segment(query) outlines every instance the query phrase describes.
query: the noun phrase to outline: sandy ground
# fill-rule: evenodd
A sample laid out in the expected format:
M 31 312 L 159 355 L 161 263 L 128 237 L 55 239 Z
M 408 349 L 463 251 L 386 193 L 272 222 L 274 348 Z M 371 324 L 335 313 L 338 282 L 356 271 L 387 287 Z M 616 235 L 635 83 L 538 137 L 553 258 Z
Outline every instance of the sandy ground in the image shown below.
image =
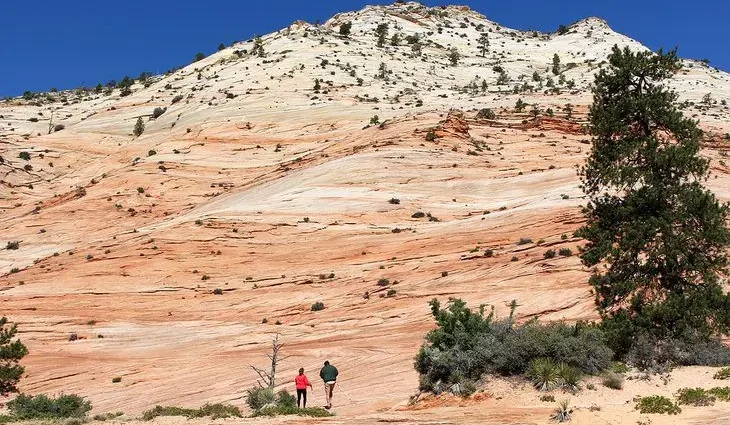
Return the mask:
M 256 382 L 249 364 L 263 365 L 270 338 L 279 332 L 289 358 L 281 364 L 282 389 L 300 366 L 314 377 L 323 360 L 330 359 L 341 371 L 333 423 L 546 423 L 555 404 L 539 402 L 539 395 L 521 382 L 489 382 L 481 400 L 436 400 L 405 408 L 418 386 L 412 360 L 432 323 L 427 301 L 459 296 L 473 305 L 489 303 L 504 315 L 511 300 L 519 302 L 518 317 L 547 320 L 596 318 L 584 270 L 576 256 L 543 259 L 546 249 L 570 248 L 575 254 L 580 241 L 571 236 L 583 221 L 579 206 L 584 203 L 575 172 L 590 148 L 583 126 L 590 97 L 585 90 L 613 43 L 642 48 L 596 19 L 580 21 L 565 35 L 523 33 L 501 27 L 468 10 L 449 8 L 444 18 L 410 4 L 338 15 L 320 28 L 301 23 L 264 37 L 265 57 L 249 56 L 250 41 L 237 44 L 143 87 L 137 83 L 131 96 L 63 92 L 39 103 L 14 100 L 0 104 L 0 241 L 20 241 L 19 250 L 0 250 L 0 312 L 19 324 L 22 338 L 31 351 L 21 389 L 30 393 L 67 391 L 89 396 L 97 412 L 123 411 L 131 418 L 157 404 L 197 407 L 209 401 L 243 405 L 244 390 Z M 710 91 L 717 104 L 687 106 L 707 133 L 703 154 L 712 160 L 712 176 L 707 184 L 721 199 L 730 200 L 727 160 L 728 108 L 720 102 L 730 98 L 730 76 L 690 60 L 673 84 L 683 101 L 697 102 Z M 671 394 L 683 386 L 714 386 L 708 369 L 677 370 L 668 383 L 631 381 L 623 391 L 587 390 L 569 398 L 576 409 L 574 423 L 634 423 L 641 419 L 630 401 L 636 393 Z M 546 80 L 554 52 L 576 67 L 561 72 L 576 85 L 557 94 L 535 93 L 508 94 L 516 83 L 530 82 L 534 70 Z M 372 29 L 384 20 L 404 35 L 417 33 L 431 41 L 416 58 L 408 45 L 376 47 Z M 679 418 L 651 417 L 651 424 L 727 422 L 726 404 L 686 409 Z M 555 117 L 513 111 L 517 99 L 555 110 Z M 484 59 L 475 46 L 480 23 L 490 34 L 492 49 Z M 456 46 L 464 56 L 457 67 L 448 66 L 445 48 Z M 502 66 L 514 80 L 507 85 L 496 85 L 494 66 Z M 336 35 L 336 29 L 345 19 L 355 22 L 350 40 Z M 464 90 L 477 76 L 489 82 L 486 93 Z M 498 114 L 495 120 L 476 120 L 477 109 L 488 106 Z M 146 131 L 138 139 L 130 135 L 138 116 L 144 116 Z M 51 114 L 67 128 L 47 135 Z M 385 79 L 376 76 L 381 59 L 393 73 Z M 169 108 L 158 119 L 148 118 L 157 106 Z M 412 217 L 415 212 L 431 213 L 439 221 Z M 314 78 L 323 79 L 321 93 L 313 92 Z M 324 311 L 310 311 L 317 300 L 325 303 Z M 367 126 L 375 114 L 382 125 Z M 322 403 L 319 384 L 313 402 Z M 428 130 L 435 130 L 436 140 L 427 140 Z M 572 118 L 563 108 L 573 104 Z

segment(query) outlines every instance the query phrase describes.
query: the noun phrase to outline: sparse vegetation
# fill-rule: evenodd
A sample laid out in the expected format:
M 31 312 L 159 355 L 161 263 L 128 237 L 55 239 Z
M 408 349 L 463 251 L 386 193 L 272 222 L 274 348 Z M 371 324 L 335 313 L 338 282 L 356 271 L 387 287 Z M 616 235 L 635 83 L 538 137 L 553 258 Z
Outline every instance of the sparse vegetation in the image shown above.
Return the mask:
M 663 396 L 649 396 L 645 397 L 637 397 L 634 401 L 636 402 L 635 409 L 644 414 L 665 414 L 676 415 L 681 413 L 681 408 L 669 399 Z
M 713 379 L 721 380 L 725 380 L 730 379 L 730 367 L 725 367 L 714 374 Z
M 7 403 L 11 416 L 20 420 L 45 419 L 85 418 L 92 406 L 90 402 L 84 398 L 74 394 L 60 395 L 54 399 L 44 394 L 33 396 L 23 394 L 19 394 L 17 397 Z
M 311 306 L 311 311 L 320 311 L 324 309 L 325 307 L 324 303 L 319 301 L 314 303 Z
M 238 407 L 224 404 L 207 404 L 198 409 L 193 409 L 177 407 L 170 407 L 156 406 L 152 409 L 144 412 L 141 419 L 148 421 L 161 416 L 181 416 L 189 418 L 196 418 L 209 417 L 213 419 L 233 417 L 243 417 Z
M 716 399 L 714 395 L 702 388 L 681 388 L 676 395 L 677 403 L 680 405 L 705 406 L 713 405 Z

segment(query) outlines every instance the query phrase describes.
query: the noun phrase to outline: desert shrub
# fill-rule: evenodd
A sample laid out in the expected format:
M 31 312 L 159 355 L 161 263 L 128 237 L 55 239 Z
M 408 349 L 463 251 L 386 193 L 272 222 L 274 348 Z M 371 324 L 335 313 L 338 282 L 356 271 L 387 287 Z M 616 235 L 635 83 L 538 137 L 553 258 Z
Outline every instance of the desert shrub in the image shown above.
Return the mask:
M 494 253 L 495 252 L 491 249 L 487 249 L 484 254 L 485 257 L 493 257 Z
M 223 290 L 220 288 L 215 288 L 212 292 L 212 294 L 217 295 L 223 295 Z
M 4 424 L 8 423 L 15 422 L 18 420 L 12 416 L 8 415 L 0 414 L 0 424 Z
M 689 336 L 682 339 L 674 339 L 670 338 L 661 340 L 644 335 L 639 335 L 634 342 L 626 355 L 626 361 L 641 370 L 652 371 L 662 371 L 676 365 L 683 366 L 693 365 L 712 366 L 723 366 L 730 365 L 730 349 L 719 340 L 715 339 L 705 340 L 699 337 Z
M 644 414 L 649 414 L 651 413 L 675 415 L 681 413 L 681 408 L 675 403 L 674 403 L 669 399 L 663 396 L 649 396 L 647 397 L 638 397 L 634 400 L 636 403 L 635 409 Z
M 520 238 L 520 239 L 517 243 L 517 245 L 523 245 L 533 243 L 533 240 L 530 238 Z
M 19 246 L 20 242 L 18 241 L 8 241 L 6 245 L 6 249 L 9 250 L 15 250 L 19 249 Z
M 339 34 L 345 36 L 349 36 L 351 32 L 352 24 L 352 23 L 348 21 L 349 22 L 342 23 L 339 28 Z
M 390 284 L 390 283 L 389 279 L 385 278 L 382 278 L 378 280 L 377 283 L 378 286 L 386 286 Z
M 706 406 L 714 405 L 715 400 L 715 396 L 702 388 L 682 388 L 676 393 L 676 398 L 679 405 Z
M 122 377 L 116 377 L 112 378 L 112 383 L 118 383 L 122 381 Z
M 575 392 L 580 389 L 579 385 L 582 378 L 581 372 L 577 369 L 571 366 L 564 363 L 562 363 L 557 366 L 557 374 L 559 381 L 559 385 L 566 390 L 571 392 Z
M 320 311 L 324 309 L 325 308 L 324 303 L 323 303 L 319 301 L 314 303 L 311 306 L 311 311 Z
M 541 358 L 531 361 L 525 374 L 532 382 L 537 389 L 541 391 L 550 391 L 559 386 L 558 365 L 551 359 Z
M 216 403 L 218 404 L 206 404 L 198 409 L 192 409 L 177 407 L 164 407 L 159 405 L 152 409 L 144 412 L 142 418 L 145 420 L 150 420 L 159 416 L 182 416 L 192 418 L 210 417 L 213 419 L 233 417 L 243 417 L 238 407 L 231 405 Z
M 255 387 L 247 390 L 246 403 L 251 410 L 257 411 L 261 409 L 265 406 L 271 404 L 275 403 L 275 396 L 272 390 L 268 388 Z
M 414 218 L 421 218 L 425 217 L 425 213 L 419 211 L 419 212 L 414 213 L 411 217 Z
M 529 370 L 532 362 L 537 359 L 545 359 L 555 365 L 563 363 L 582 372 L 592 374 L 598 373 L 610 367 L 613 354 L 604 342 L 603 334 L 597 327 L 581 323 L 570 325 L 563 323 L 542 324 L 535 320 L 517 326 L 511 317 L 506 319 L 495 319 L 493 311 L 484 316 L 484 305 L 476 312 L 471 311 L 461 299 L 451 299 L 447 308 L 442 309 L 437 299 L 429 302 L 438 327 L 426 335 L 426 341 L 416 357 L 414 366 L 421 375 L 420 385 L 422 390 L 437 392 L 454 384 L 463 378 L 478 380 L 485 374 L 496 373 L 508 376 L 522 374 Z M 537 371 L 533 368 L 527 375 L 532 377 Z
M 31 159 L 30 153 L 28 152 L 23 151 L 18 154 L 18 158 L 28 161 Z
M 400 204 L 400 199 L 396 198 L 391 198 L 388 202 L 395 205 Z
M 60 131 L 65 129 L 65 125 L 61 124 L 58 124 L 54 126 L 53 131 L 56 132 Z
M 556 251 L 553 249 L 548 249 L 543 255 L 544 259 L 550 259 L 555 257 L 556 255 Z
M 570 248 L 561 248 L 558 252 L 559 255 L 565 257 L 570 257 L 572 254 L 572 252 Z
M 23 420 L 34 419 L 78 418 L 84 418 L 91 409 L 91 403 L 84 398 L 75 394 L 66 395 L 62 394 L 55 398 L 51 398 L 44 394 L 34 396 L 30 396 L 23 394 L 19 394 L 16 398 L 7 403 L 8 409 L 13 417 Z
M 293 415 L 315 417 L 329 417 L 334 415 L 322 408 L 308 408 L 300 409 L 295 406 L 291 407 L 280 406 L 271 406 L 255 411 L 252 416 L 255 417 L 271 417 L 283 415 Z
M 476 118 L 481 119 L 494 119 L 496 118 L 496 114 L 489 108 L 483 108 L 482 110 L 481 108 L 477 114 Z
M 555 402 L 555 397 L 552 395 L 545 394 L 547 395 L 543 395 L 540 397 L 540 401 L 545 402 Z
M 397 294 L 397 290 L 393 289 L 389 289 L 386 294 L 387 297 L 392 297 L 396 295 Z
M 708 392 L 717 397 L 719 400 L 724 401 L 730 401 L 730 387 L 715 387 L 709 390 L 708 391 Z
M 173 104 L 177 103 L 183 99 L 183 96 L 181 95 L 177 95 L 172 99 L 171 104 Z
M 557 408 L 556 408 L 552 417 L 553 420 L 560 423 L 572 420 L 571 419 L 570 414 L 573 411 L 569 408 L 569 404 L 568 400 L 562 400 L 559 404 Z
M 425 137 L 427 141 L 435 141 L 437 137 L 434 130 L 432 129 L 427 132 L 426 137 Z
M 111 412 L 107 413 L 94 415 L 92 419 L 95 421 L 105 421 L 117 418 L 121 416 L 123 416 L 124 412 Z
M 723 380 L 730 379 L 730 367 L 727 367 L 720 370 L 713 375 L 713 379 Z
M 276 401 L 276 405 L 280 407 L 295 407 L 297 401 L 295 395 L 290 394 L 285 388 L 277 393 Z
M 617 373 L 613 372 L 607 372 L 602 379 L 602 384 L 606 387 L 613 389 L 620 390 L 623 388 L 624 380 L 623 376 Z
M 155 119 L 165 113 L 167 108 L 157 107 L 153 110 L 152 117 L 154 119 Z

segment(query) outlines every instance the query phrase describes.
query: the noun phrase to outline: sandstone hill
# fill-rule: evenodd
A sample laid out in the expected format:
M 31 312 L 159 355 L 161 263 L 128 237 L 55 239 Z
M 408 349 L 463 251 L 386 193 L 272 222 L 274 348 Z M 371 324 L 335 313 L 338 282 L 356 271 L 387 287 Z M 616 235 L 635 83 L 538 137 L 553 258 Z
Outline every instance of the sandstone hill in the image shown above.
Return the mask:
M 544 250 L 579 247 L 572 233 L 581 224 L 582 193 L 575 173 L 591 146 L 584 128 L 593 75 L 603 66 L 613 44 L 645 50 L 640 43 L 615 32 L 601 19 L 589 18 L 570 25 L 563 34 L 508 29 L 465 7 L 428 8 L 413 2 L 340 14 L 319 26 L 299 22 L 259 40 L 243 41 L 173 72 L 136 82 L 124 97 L 119 89 L 75 90 L 39 94 L 0 102 L 0 248 L 15 240 L 19 249 L 0 249 L 0 312 L 18 322 L 29 351 L 22 388 L 26 392 L 74 392 L 90 397 L 97 412 L 120 410 L 133 415 L 157 404 L 195 406 L 221 401 L 242 405 L 243 390 L 256 382 L 248 364 L 262 364 L 272 334 L 280 333 L 288 356 L 280 376 L 289 378 L 301 365 L 314 375 L 325 358 L 339 366 L 343 378 L 334 402 L 342 422 L 413 421 L 420 423 L 545 423 L 552 408 L 521 382 L 495 383 L 488 398 L 468 401 L 434 400 L 415 409 L 405 407 L 419 383 L 411 362 L 432 322 L 426 301 L 460 296 L 471 304 L 488 303 L 504 314 L 510 301 L 517 300 L 519 317 L 548 320 L 596 318 L 585 272 L 576 256 L 543 259 Z M 689 58 L 671 85 L 678 92 L 685 113 L 698 119 L 707 136 L 703 154 L 712 160 L 711 190 L 730 201 L 729 151 L 730 75 Z M 576 400 L 583 423 L 615 423 L 614 418 L 638 418 L 627 400 L 649 387 L 666 393 L 710 370 L 681 370 L 669 386 L 643 381 L 620 395 L 604 388 Z M 717 408 L 690 411 L 687 417 L 700 422 L 729 417 Z M 490 49 L 483 58 L 478 41 L 481 32 L 489 35 Z M 388 23 L 388 36 L 379 48 L 376 27 Z M 339 35 L 340 24 L 352 22 L 350 36 Z M 139 117 L 145 126 L 142 136 L 132 135 Z M 497 114 L 493 119 L 476 115 L 485 107 Z M 514 110 L 519 98 L 528 105 L 522 113 Z M 460 55 L 455 66 L 451 61 L 452 47 Z M 325 310 L 310 311 L 318 300 Z M 561 59 L 555 74 L 553 56 Z

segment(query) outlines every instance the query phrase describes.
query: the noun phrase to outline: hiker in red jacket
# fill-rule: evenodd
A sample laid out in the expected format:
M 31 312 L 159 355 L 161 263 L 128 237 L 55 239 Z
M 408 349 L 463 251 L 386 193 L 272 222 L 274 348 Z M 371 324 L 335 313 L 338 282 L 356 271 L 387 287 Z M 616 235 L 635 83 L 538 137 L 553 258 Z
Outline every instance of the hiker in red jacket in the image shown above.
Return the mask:
M 299 373 L 295 378 L 295 382 L 297 394 L 297 405 L 299 409 L 300 403 L 303 397 L 303 405 L 300 407 L 306 408 L 307 396 L 307 387 L 308 387 L 313 389 L 312 385 L 304 373 L 304 369 L 300 368 Z

